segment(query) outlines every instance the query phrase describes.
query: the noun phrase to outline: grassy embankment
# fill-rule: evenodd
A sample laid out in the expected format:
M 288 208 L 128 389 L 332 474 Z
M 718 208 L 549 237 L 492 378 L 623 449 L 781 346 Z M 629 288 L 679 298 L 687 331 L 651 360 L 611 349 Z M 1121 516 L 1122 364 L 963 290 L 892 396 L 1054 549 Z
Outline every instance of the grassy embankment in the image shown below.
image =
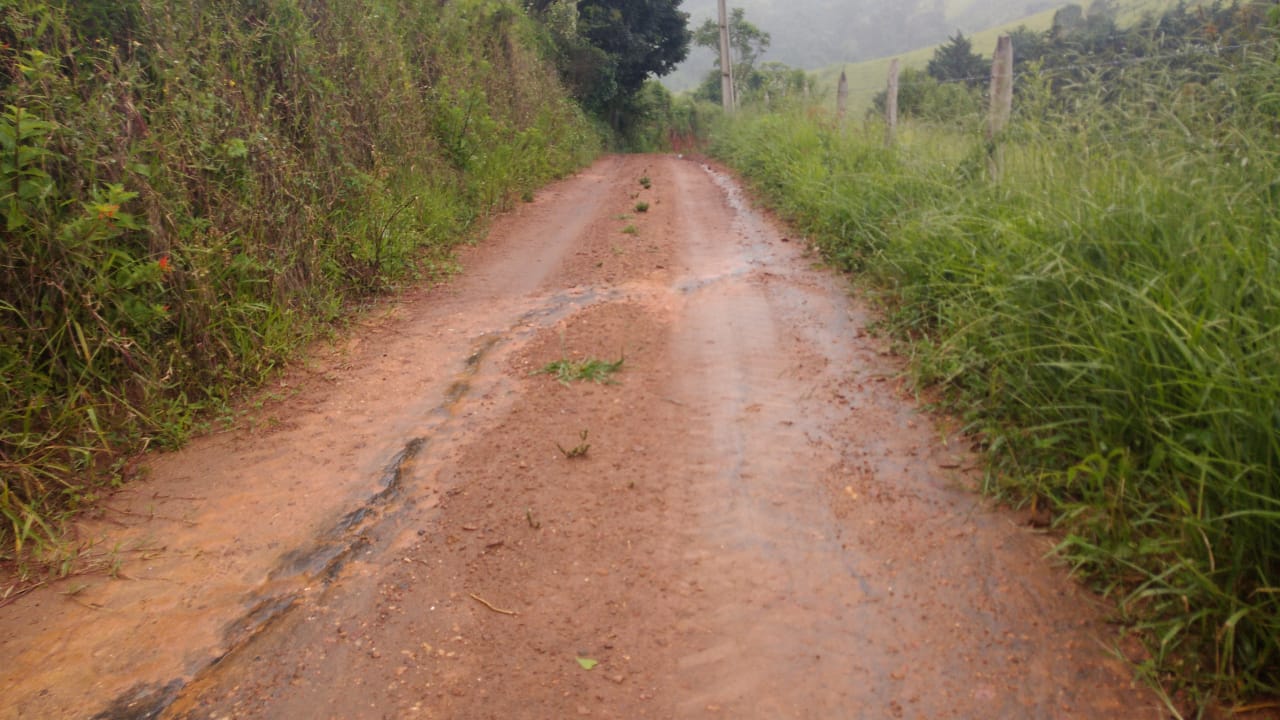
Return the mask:
M 718 133 L 714 150 L 749 178 L 760 192 L 821 246 L 831 260 L 877 290 L 888 311 L 886 326 L 901 342 L 920 384 L 936 386 L 988 452 L 988 489 L 1020 503 L 1049 503 L 1063 537 L 1060 550 L 1091 583 L 1119 600 L 1119 613 L 1146 638 L 1153 655 L 1141 667 L 1174 691 L 1202 703 L 1280 692 L 1280 179 L 1280 148 L 1275 139 L 1280 67 L 1274 44 L 1253 52 L 1208 83 L 1188 83 L 1178 74 L 1133 68 L 1116 85 L 1075 87 L 1069 113 L 1035 77 L 1022 81 L 1017 120 L 1007 136 L 1004 182 L 989 182 L 979 118 L 964 129 L 906 124 L 897 148 L 884 149 L 880 128 L 840 127 L 823 116 L 741 116 Z
M 118 475 L 127 452 L 182 443 L 202 411 L 219 408 L 235 391 L 260 382 L 315 332 L 341 319 L 351 300 L 407 279 L 448 272 L 451 246 L 472 237 L 485 215 L 591 159 L 599 138 L 562 89 L 546 57 L 550 43 L 516 6 L 502 0 L 350 0 L 235 0 L 212 3 L 175 3 L 158 0 L 11 1 L 0 3 L 0 67 L 6 83 L 0 103 L 0 211 L 6 235 L 0 256 L 0 560 L 43 554 L 57 546 L 59 516 Z

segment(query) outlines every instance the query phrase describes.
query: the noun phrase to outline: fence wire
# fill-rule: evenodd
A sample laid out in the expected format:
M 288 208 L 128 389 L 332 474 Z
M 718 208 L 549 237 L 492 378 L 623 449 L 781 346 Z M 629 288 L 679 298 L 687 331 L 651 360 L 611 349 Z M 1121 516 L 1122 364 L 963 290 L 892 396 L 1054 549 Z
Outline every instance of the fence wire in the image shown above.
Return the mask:
M 1116 67 L 1128 67 L 1167 59 L 1203 56 L 1217 56 L 1223 53 L 1255 47 L 1276 47 L 1273 41 L 1254 41 L 1223 46 L 1191 46 L 1175 52 L 1120 58 L 1110 61 L 1053 66 L 1034 73 L 1023 71 L 1014 73 L 1013 78 L 1015 82 L 1021 78 L 1062 72 L 1085 71 L 1093 71 Z M 907 81 L 899 80 L 899 88 L 933 85 L 970 84 L 990 81 L 991 77 L 990 72 L 979 76 L 925 81 Z M 853 92 L 882 91 L 886 89 L 886 84 L 849 86 L 848 91 Z

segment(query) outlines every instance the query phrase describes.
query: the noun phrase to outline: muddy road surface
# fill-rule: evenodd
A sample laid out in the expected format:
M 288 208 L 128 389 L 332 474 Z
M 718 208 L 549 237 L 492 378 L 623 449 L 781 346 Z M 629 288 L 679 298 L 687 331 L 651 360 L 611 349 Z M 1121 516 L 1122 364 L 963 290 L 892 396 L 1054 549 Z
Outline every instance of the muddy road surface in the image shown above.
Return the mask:
M 691 159 L 614 155 L 497 220 L 488 240 L 463 254 L 464 275 L 385 306 L 261 393 L 238 426 L 149 461 L 146 472 L 79 529 L 102 571 L 38 590 L 0 610 L 0 716 L 15 718 L 1158 718 L 1160 706 L 1111 653 L 1103 609 L 1046 556 L 1052 540 L 972 493 L 974 462 L 963 439 L 919 409 L 902 389 L 901 366 L 867 330 L 869 314 L 799 241 L 752 209 L 728 176 Z M 568 380 L 538 372 L 554 362 L 622 363 L 604 382 Z

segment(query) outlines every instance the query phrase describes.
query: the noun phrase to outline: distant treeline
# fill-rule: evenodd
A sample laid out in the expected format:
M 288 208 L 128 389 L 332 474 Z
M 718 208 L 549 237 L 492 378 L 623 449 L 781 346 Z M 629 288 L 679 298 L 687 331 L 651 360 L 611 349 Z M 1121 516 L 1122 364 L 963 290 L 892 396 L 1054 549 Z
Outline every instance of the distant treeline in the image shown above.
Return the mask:
M 1117 79 L 1125 66 L 1140 62 L 1180 71 L 1201 69 L 1207 81 L 1221 64 L 1208 56 L 1241 55 L 1260 43 L 1270 42 L 1274 35 L 1266 22 L 1277 6 L 1275 1 L 1215 3 L 1193 6 L 1183 3 L 1157 16 L 1148 16 L 1130 27 L 1117 26 L 1114 3 L 1104 0 L 1098 0 L 1091 5 L 1087 15 L 1078 4 L 1068 6 L 1056 12 L 1052 28 L 1041 33 L 1021 28 L 1011 34 L 1015 48 L 1015 72 L 1041 71 L 1050 73 L 1059 86 L 1096 79 Z
M 1090 92 L 1121 93 L 1127 86 L 1126 68 L 1141 64 L 1155 71 L 1176 71 L 1184 82 L 1207 82 L 1216 77 L 1223 61 L 1247 55 L 1273 39 L 1268 22 L 1278 13 L 1275 0 L 1194 5 L 1183 3 L 1161 14 L 1148 16 L 1127 28 L 1117 24 L 1117 8 L 1113 0 L 1095 0 L 1087 11 L 1080 5 L 1068 5 L 1055 13 L 1052 27 L 1042 32 L 1021 27 L 1010 34 L 1014 47 L 1016 77 L 1043 77 L 1059 100 L 1069 103 L 1071 92 L 1088 87 Z M 980 113 L 990 69 L 990 59 L 973 52 L 969 39 L 959 32 L 937 49 L 925 70 L 909 69 L 902 74 L 899 108 L 901 116 L 935 120 L 956 120 Z M 885 97 L 883 91 L 874 98 L 874 112 L 883 112 Z M 1015 82 L 1015 92 L 1021 92 L 1028 84 Z

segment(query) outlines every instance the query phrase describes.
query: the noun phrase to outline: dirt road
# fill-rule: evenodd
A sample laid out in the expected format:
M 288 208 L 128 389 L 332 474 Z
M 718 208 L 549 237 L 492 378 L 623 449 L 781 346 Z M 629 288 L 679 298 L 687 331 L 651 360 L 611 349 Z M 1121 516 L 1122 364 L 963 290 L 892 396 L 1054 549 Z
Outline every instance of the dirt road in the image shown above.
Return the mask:
M 1157 718 L 1158 704 L 1109 653 L 1101 609 L 1044 556 L 1052 542 L 974 495 L 967 444 L 918 410 L 900 388 L 900 363 L 867 335 L 868 313 L 797 241 L 750 209 L 730 179 L 698 162 L 668 156 L 608 157 L 499 220 L 487 242 L 463 255 L 464 275 L 376 313 L 352 334 L 266 390 L 238 428 L 152 460 L 147 477 L 104 503 L 103 515 L 80 529 L 117 577 L 87 576 L 35 592 L 0 610 L 0 716 L 135 718 Z M 624 360 L 612 384 L 564 383 L 536 371 L 557 360 Z

